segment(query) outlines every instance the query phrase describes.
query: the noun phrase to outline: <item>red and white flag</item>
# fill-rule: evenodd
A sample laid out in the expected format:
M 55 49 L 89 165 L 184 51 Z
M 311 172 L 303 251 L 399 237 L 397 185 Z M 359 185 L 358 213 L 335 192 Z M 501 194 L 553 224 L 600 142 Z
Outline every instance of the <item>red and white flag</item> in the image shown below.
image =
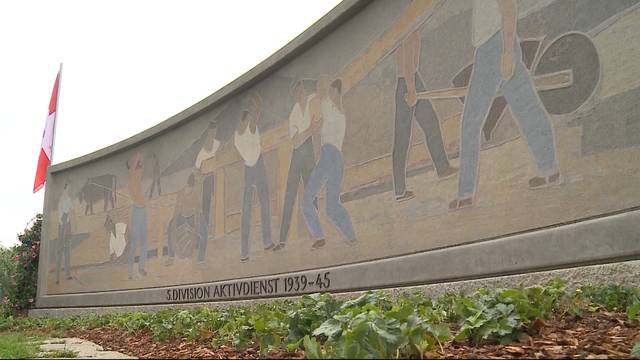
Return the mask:
M 62 69 L 61 68 L 56 77 L 49 105 L 48 115 L 43 134 L 35 178 L 33 191 L 34 193 L 41 189 L 44 185 L 46 180 L 46 172 L 48 167 L 51 163 L 52 159 L 53 146 L 56 117 L 56 112 L 58 97 L 59 84 Z

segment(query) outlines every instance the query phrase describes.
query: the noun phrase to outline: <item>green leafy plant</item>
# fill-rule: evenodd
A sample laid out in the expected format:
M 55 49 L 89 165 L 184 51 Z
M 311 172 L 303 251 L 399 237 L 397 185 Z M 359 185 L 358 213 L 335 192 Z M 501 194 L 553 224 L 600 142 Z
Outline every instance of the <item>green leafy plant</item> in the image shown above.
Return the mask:
M 8 250 L 4 248 L 0 254 L 0 264 L 1 270 L 5 273 L 0 278 L 0 289 L 2 293 L 2 307 L 4 313 L 11 312 L 11 313 L 22 312 L 32 307 L 35 303 L 37 279 L 38 263 L 42 222 L 42 214 L 37 214 L 31 222 L 31 226 L 22 233 L 18 235 L 19 244 Z M 7 255 L 13 256 L 7 260 Z
M 356 299 L 345 302 L 338 313 L 320 325 L 312 334 L 321 339 L 326 339 L 324 346 L 321 350 L 313 343 L 305 344 L 313 347 L 314 356 L 338 358 L 361 358 L 365 357 L 384 358 L 395 358 L 399 356 L 419 356 L 426 350 L 437 344 L 447 341 L 451 336 L 450 330 L 446 324 L 436 324 L 428 322 L 426 318 L 434 318 L 434 316 L 420 316 L 433 311 L 430 302 L 426 298 L 412 297 L 406 297 L 394 306 L 384 293 L 378 292 L 368 292 Z M 317 354 L 318 350 L 322 352 L 321 356 Z M 410 303 L 413 299 L 417 303 Z
M 10 315 L 13 311 L 9 297 L 10 288 L 14 286 L 16 267 L 14 258 L 16 254 L 16 250 L 15 247 L 7 248 L 0 246 L 0 314 Z
M 459 341 L 469 339 L 475 343 L 479 343 L 487 341 L 498 341 L 502 343 L 507 343 L 516 339 L 522 326 L 522 322 L 513 304 L 508 304 L 500 303 L 492 305 L 481 302 L 476 302 L 470 299 L 464 299 L 458 305 L 458 311 L 462 314 L 466 315 L 461 323 L 461 327 L 455 339 Z
M 591 310 L 596 310 L 601 307 L 609 311 L 621 311 L 625 310 L 636 302 L 640 302 L 640 289 L 636 288 L 627 287 L 617 284 L 596 284 L 592 285 L 586 285 L 579 288 L 576 292 L 581 297 L 591 302 Z
M 460 325 L 460 329 L 455 339 L 461 341 L 468 339 L 475 343 L 488 342 L 508 343 L 516 340 L 523 329 L 532 332 L 537 331 L 536 324 L 561 307 L 566 295 L 564 283 L 558 280 L 554 280 L 544 285 L 528 287 L 519 287 L 489 291 L 485 289 L 478 289 L 469 296 L 459 295 L 445 295 L 438 303 L 448 318 L 457 321 Z
M 314 338 L 308 336 L 310 335 L 305 335 L 303 339 L 303 343 L 305 351 L 305 354 L 308 359 L 324 359 L 323 351 L 322 351 L 320 343 Z
M 637 321 L 640 311 L 639 289 L 616 285 L 591 285 L 568 293 L 561 281 L 553 281 L 542 285 L 491 290 L 481 289 L 468 293 L 446 294 L 432 300 L 422 292 L 403 293 L 393 301 L 385 291 L 367 292 L 356 298 L 342 302 L 327 294 L 306 295 L 297 300 L 278 300 L 250 307 L 168 309 L 153 313 L 136 312 L 123 314 L 74 316 L 63 318 L 35 319 L 12 315 L 0 317 L 0 331 L 21 332 L 44 328 L 50 334 L 64 335 L 65 331 L 78 328 L 91 329 L 113 325 L 131 332 L 147 331 L 158 341 L 169 339 L 210 339 L 212 347 L 216 348 L 223 344 L 239 349 L 250 347 L 258 348 L 262 357 L 269 356 L 270 351 L 295 351 L 303 349 L 308 358 L 387 358 L 433 356 L 444 351 L 442 346 L 449 341 L 480 343 L 507 343 L 516 341 L 522 331 L 533 333 L 552 314 L 577 313 L 589 308 L 593 311 L 604 309 L 626 310 L 630 321 Z
M 300 340 L 309 334 L 327 320 L 331 318 L 337 313 L 340 308 L 340 304 L 329 294 L 318 294 L 306 295 L 302 296 L 299 302 L 293 302 L 289 303 L 291 309 L 287 312 L 288 324 L 288 332 L 286 340 L 288 350 L 294 350 L 299 347 Z
M 640 320 L 640 301 L 637 301 L 627 307 L 627 314 L 630 321 L 635 321 Z

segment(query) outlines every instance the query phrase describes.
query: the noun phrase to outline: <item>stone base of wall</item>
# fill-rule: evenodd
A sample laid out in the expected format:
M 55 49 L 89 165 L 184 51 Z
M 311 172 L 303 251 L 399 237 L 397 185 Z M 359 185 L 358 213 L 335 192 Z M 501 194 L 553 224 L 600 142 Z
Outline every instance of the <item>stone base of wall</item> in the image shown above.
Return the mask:
M 341 293 L 373 289 L 403 287 L 470 280 L 618 262 L 640 260 L 640 243 L 638 239 L 638 224 L 640 220 L 640 209 L 627 211 L 566 224 L 498 237 L 493 239 L 483 239 L 466 244 L 380 259 L 321 268 L 313 268 L 290 273 L 269 274 L 263 276 L 233 279 L 207 283 L 98 292 L 55 294 L 38 297 L 36 306 L 41 309 L 113 307 L 206 302 L 214 301 L 218 302 L 293 296 L 322 291 Z M 309 286 L 302 286 L 305 277 Z
M 446 292 L 456 292 L 481 288 L 513 287 L 520 285 L 529 286 L 544 283 L 553 279 L 559 278 L 565 281 L 570 290 L 585 284 L 602 283 L 615 283 L 630 286 L 640 286 L 640 260 L 628 261 L 586 266 L 582 266 L 556 270 L 533 272 L 521 274 L 433 284 L 416 286 L 389 288 L 382 290 L 394 297 L 406 292 L 422 291 L 432 297 L 436 297 Z M 75 315 L 117 313 L 140 311 L 158 311 L 170 308 L 191 308 L 205 306 L 215 308 L 231 306 L 248 306 L 273 301 L 274 297 L 266 299 L 261 299 L 175 304 L 122 306 L 63 308 L 35 309 L 29 311 L 29 316 L 36 317 L 61 317 Z M 336 297 L 342 299 L 354 298 L 362 294 L 362 291 L 335 293 Z M 282 297 L 274 299 L 296 299 L 300 296 Z

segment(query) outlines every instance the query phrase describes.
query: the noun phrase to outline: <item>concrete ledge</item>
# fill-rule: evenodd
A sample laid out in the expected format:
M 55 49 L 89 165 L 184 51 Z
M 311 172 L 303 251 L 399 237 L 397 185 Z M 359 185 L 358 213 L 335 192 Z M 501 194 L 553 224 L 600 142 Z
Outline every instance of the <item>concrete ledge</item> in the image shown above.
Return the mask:
M 603 263 L 640 259 L 640 228 L 640 209 L 627 212 L 495 239 L 419 253 L 371 261 L 304 271 L 225 281 L 178 286 L 132 290 L 43 296 L 38 299 L 37 308 L 113 306 L 235 300 L 268 297 L 290 296 L 321 291 L 341 292 L 457 281 Z M 284 285 L 297 276 L 315 282 L 319 277 L 323 279 L 323 285 L 288 288 Z M 256 291 L 260 284 L 269 284 L 274 288 L 269 291 Z
M 448 292 L 454 292 L 467 291 L 479 288 L 496 288 L 500 287 L 529 286 L 544 283 L 553 279 L 560 278 L 567 282 L 567 286 L 570 290 L 589 283 L 616 283 L 628 286 L 640 286 L 640 260 L 584 266 L 564 269 L 471 280 L 424 285 L 383 289 L 393 297 L 396 297 L 403 293 L 421 291 L 434 298 Z M 121 313 L 139 311 L 158 311 L 173 308 L 192 308 L 204 306 L 214 308 L 219 308 L 231 306 L 250 306 L 273 301 L 273 299 L 254 299 L 252 300 L 245 300 L 210 302 L 202 302 L 177 304 L 99 307 L 67 308 L 35 309 L 29 311 L 29 316 L 40 318 L 45 317 L 62 317 L 74 315 L 93 314 Z M 356 291 L 334 294 L 338 299 L 349 299 L 361 295 L 364 291 Z M 298 299 L 300 296 L 293 296 L 286 299 Z

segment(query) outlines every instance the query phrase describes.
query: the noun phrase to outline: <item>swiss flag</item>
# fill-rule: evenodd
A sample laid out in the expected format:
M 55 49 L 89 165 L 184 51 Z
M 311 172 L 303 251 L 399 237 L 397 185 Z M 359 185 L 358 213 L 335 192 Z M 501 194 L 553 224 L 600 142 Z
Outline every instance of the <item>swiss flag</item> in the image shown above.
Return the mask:
M 41 189 L 44 185 L 46 180 L 46 171 L 52 160 L 53 140 L 56 117 L 56 111 L 61 70 L 60 70 L 56 77 L 50 101 L 48 115 L 42 137 L 41 148 L 40 150 L 35 178 L 33 190 L 34 193 Z

